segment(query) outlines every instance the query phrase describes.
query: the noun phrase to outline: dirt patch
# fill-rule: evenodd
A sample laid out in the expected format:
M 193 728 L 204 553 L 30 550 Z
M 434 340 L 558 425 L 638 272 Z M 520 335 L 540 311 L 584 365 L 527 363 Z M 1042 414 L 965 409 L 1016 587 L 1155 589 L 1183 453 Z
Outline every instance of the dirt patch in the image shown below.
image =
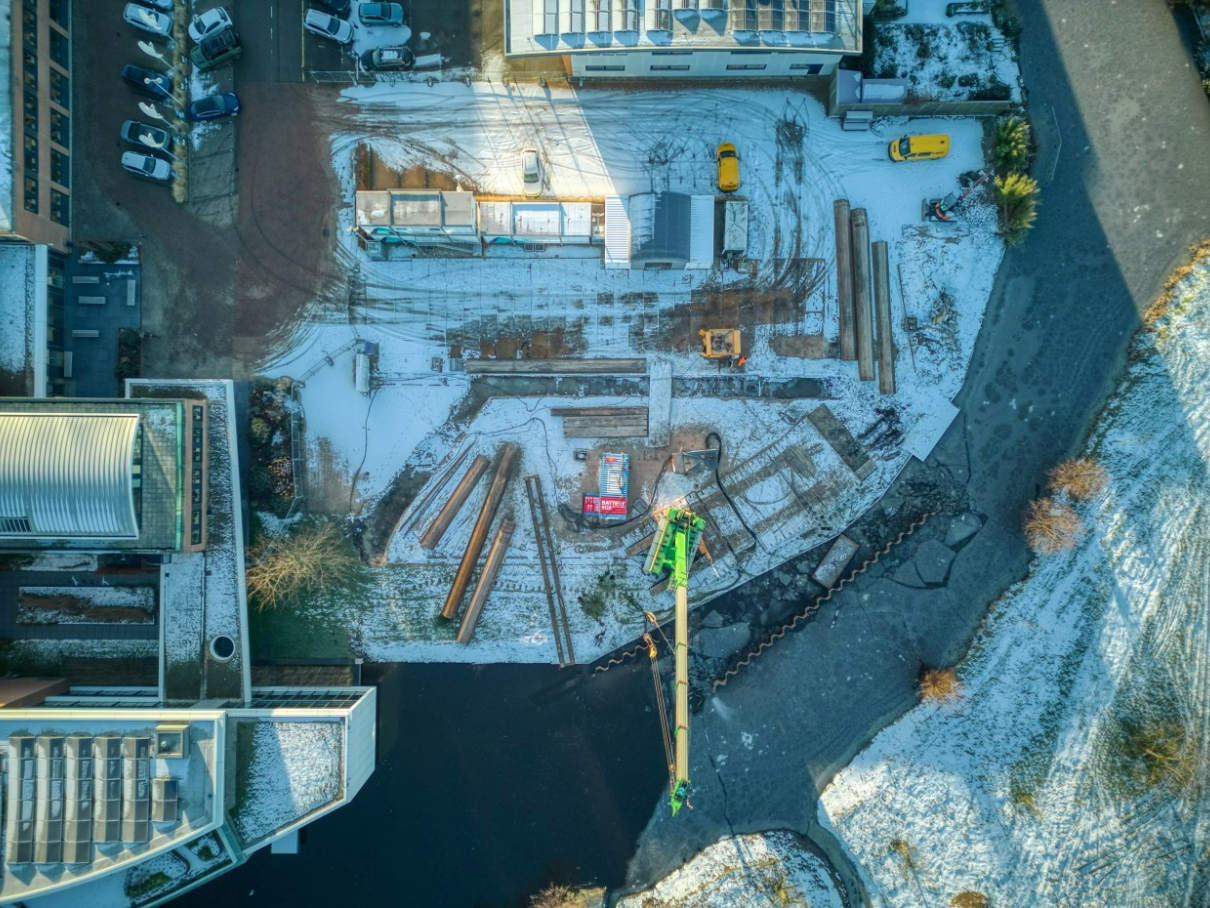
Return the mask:
M 18 621 L 23 624 L 53 624 L 82 622 L 91 623 L 150 623 L 152 609 L 133 606 L 99 605 L 88 599 L 68 594 L 35 594 L 20 592 L 18 599 L 19 604 Z
M 432 189 L 454 191 L 459 187 L 453 174 L 433 170 L 420 166 L 411 167 L 401 171 L 387 165 L 368 145 L 359 145 L 356 152 L 357 190 L 415 189 Z
M 335 259 L 337 216 L 343 194 L 333 171 L 327 135 L 342 124 L 342 115 L 331 103 L 336 90 L 330 86 L 281 83 L 249 83 L 241 87 L 241 100 L 249 115 L 240 117 L 239 165 L 242 185 L 236 230 L 241 246 L 235 281 L 234 347 L 238 358 L 250 365 L 257 363 L 277 341 L 286 337 L 310 306 L 343 299 L 347 292 Z
M 583 355 L 587 349 L 584 333 L 584 324 L 580 321 L 569 322 L 562 318 L 498 317 L 491 316 L 465 323 L 445 334 L 451 344 L 451 356 L 458 355 L 463 348 L 477 348 L 481 357 L 503 359 L 543 359 Z
M 387 559 L 387 550 L 403 513 L 432 477 L 433 470 L 409 464 L 394 477 L 386 492 L 375 505 L 355 536 L 354 541 L 363 560 L 373 566 L 383 566 Z
M 312 513 L 317 512 L 343 515 L 349 512 L 353 493 L 350 464 L 335 454 L 328 439 L 319 437 L 311 447 L 307 467 L 307 510 Z
M 839 353 L 837 346 L 829 343 L 822 335 L 776 335 L 770 339 L 770 349 L 779 356 L 812 359 L 836 358 Z

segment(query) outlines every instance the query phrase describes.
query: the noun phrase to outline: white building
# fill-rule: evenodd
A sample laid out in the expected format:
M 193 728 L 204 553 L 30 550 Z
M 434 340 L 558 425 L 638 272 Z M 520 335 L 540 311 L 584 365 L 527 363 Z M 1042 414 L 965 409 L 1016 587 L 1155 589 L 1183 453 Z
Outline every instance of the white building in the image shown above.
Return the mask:
M 843 56 L 862 53 L 862 0 L 505 0 L 505 57 L 561 56 L 571 77 L 632 80 L 642 78 L 752 78 L 830 76 Z

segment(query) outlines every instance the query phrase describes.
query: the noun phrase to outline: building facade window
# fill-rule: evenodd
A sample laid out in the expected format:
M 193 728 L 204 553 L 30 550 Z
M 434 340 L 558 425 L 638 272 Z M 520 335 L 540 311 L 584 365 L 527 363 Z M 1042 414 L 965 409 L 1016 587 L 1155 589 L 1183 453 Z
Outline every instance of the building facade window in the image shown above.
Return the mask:
M 50 100 L 65 110 L 70 111 L 70 82 L 67 76 L 53 69 L 50 72 Z
M 767 69 L 766 64 L 728 64 L 726 68 L 728 70 L 754 70 L 758 71 Z
M 57 24 L 65 29 L 69 29 L 70 19 L 70 0 L 48 0 L 48 12 L 51 21 Z
M 688 55 L 692 53 L 692 50 L 673 49 L 671 50 L 654 50 L 651 52 L 653 56 L 663 56 L 684 55 Z
M 50 134 L 52 141 L 66 149 L 70 149 L 70 118 L 55 109 L 50 110 Z
M 51 160 L 51 179 L 56 183 L 65 188 L 70 188 L 70 160 L 69 156 L 57 150 L 52 149 L 50 154 Z
M 625 66 L 623 65 L 585 65 L 585 71 L 625 71 Z
M 27 90 L 36 90 L 38 82 L 38 59 L 36 50 L 32 50 L 27 47 L 23 51 L 23 77 L 24 85 Z
M 68 195 L 53 188 L 50 190 L 51 200 L 51 204 L 50 215 L 52 220 L 63 226 L 69 226 L 70 220 L 70 200 Z
M 35 214 L 39 212 L 38 184 L 36 178 L 26 175 L 23 180 L 24 192 L 23 203 L 25 209 Z
M 790 64 L 790 71 L 804 71 L 804 75 L 819 75 L 822 71 L 823 65 L 816 63 L 808 64 L 804 63 Z
M 67 37 L 55 29 L 51 29 L 49 33 L 50 57 L 52 61 L 66 70 L 70 70 L 70 43 Z
M 650 71 L 688 71 L 691 67 L 688 65 L 650 65 Z

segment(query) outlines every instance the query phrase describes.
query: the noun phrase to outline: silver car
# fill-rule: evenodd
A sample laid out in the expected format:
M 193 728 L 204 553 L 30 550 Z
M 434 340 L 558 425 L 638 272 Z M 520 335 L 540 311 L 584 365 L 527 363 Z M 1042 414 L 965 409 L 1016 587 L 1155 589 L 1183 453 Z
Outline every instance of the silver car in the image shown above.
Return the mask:
M 131 173 L 139 176 L 161 182 L 167 182 L 172 176 L 172 171 L 169 162 L 155 156 L 132 151 L 123 153 L 121 160 L 122 167 Z
M 538 151 L 530 147 L 521 151 L 521 167 L 524 194 L 528 196 L 536 196 L 541 193 L 543 186 L 543 176 L 541 160 Z
M 308 9 L 304 19 L 304 25 L 305 29 L 315 34 L 342 44 L 347 44 L 351 42 L 353 37 L 353 28 L 350 23 L 329 14 L 313 9 Z
M 124 9 L 123 18 L 129 24 L 139 29 L 161 37 L 166 37 L 170 35 L 172 28 L 172 19 L 166 14 L 152 10 L 135 3 L 128 3 Z

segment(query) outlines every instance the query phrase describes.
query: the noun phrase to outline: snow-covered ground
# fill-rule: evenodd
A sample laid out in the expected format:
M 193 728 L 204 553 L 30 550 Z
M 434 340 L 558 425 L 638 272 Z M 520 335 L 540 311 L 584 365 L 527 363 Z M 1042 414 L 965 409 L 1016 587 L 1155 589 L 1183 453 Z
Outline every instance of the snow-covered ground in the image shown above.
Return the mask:
M 320 311 L 266 362 L 265 373 L 303 378 L 310 481 L 343 483 L 355 514 L 366 514 L 405 465 L 439 474 L 463 452 L 492 455 L 505 440 L 522 446 L 522 464 L 502 510 L 517 517 L 518 529 L 472 647 L 456 649 L 431 619 L 446 591 L 483 495 L 483 482 L 434 553 L 419 548 L 417 538 L 431 516 L 419 503 L 442 501 L 447 490 L 423 488 L 389 549 L 388 567 L 375 573 L 376 591 L 365 601 L 337 604 L 365 655 L 377 660 L 553 661 L 548 613 L 537 568 L 537 551 L 519 476 L 540 475 L 551 508 L 579 508 L 580 492 L 596 490 L 574 450 L 623 450 L 632 453 L 631 508 L 665 505 L 694 490 L 676 478 L 653 484 L 667 450 L 629 441 L 565 439 L 550 406 L 648 405 L 647 396 L 495 398 L 460 422 L 450 419 L 472 385 L 466 373 L 433 370 L 433 360 L 446 361 L 458 336 L 487 337 L 498 327 L 522 324 L 564 333 L 577 356 L 634 357 L 669 366 L 675 379 L 714 377 L 719 369 L 699 356 L 695 344 L 669 342 L 664 325 L 708 293 L 789 291 L 805 313 L 793 321 L 756 325 L 744 377 L 751 380 L 817 379 L 829 407 L 854 435 L 879 429 L 879 408 L 894 408 L 898 442 L 871 455 L 872 473 L 857 477 L 805 416 L 820 400 L 672 398 L 672 450 L 703 448 L 708 431 L 719 430 L 725 444 L 724 469 L 752 473 L 788 448 L 805 450 L 815 472 L 797 486 L 789 474 L 756 481 L 746 490 L 743 519 L 716 512 L 719 523 L 762 525 L 761 541 L 742 562 L 719 541 L 713 571 L 694 578 L 698 602 L 831 537 L 878 498 L 912 454 L 924 457 L 948 424 L 1002 252 L 993 209 L 976 193 L 958 224 L 922 223 L 921 201 L 956 189 L 959 175 L 982 167 L 981 126 L 971 119 L 880 120 L 870 133 L 843 132 L 815 100 L 791 90 L 570 91 L 528 86 L 442 83 L 360 86 L 343 92 L 359 128 L 333 136 L 333 166 L 350 203 L 355 189 L 356 148 L 366 144 L 380 161 L 400 170 L 418 167 L 452 175 L 464 189 L 499 195 L 519 194 L 518 155 L 523 146 L 541 149 L 549 197 L 592 198 L 663 190 L 715 195 L 714 147 L 724 139 L 740 147 L 743 195 L 750 203 L 749 271 L 606 271 L 596 250 L 553 247 L 542 255 L 492 248 L 484 258 L 370 258 L 356 246 L 351 205 L 341 211 L 340 258 L 365 289 L 366 302 L 351 325 L 343 297 Z M 855 362 L 777 354 L 783 342 L 810 337 L 834 345 L 838 336 L 833 201 L 843 198 L 869 213 L 871 239 L 889 243 L 893 335 L 897 351 L 897 393 L 880 397 L 875 383 L 858 382 Z M 556 515 L 561 576 L 581 661 L 634 637 L 648 582 L 626 559 L 617 535 L 572 534 Z M 949 132 L 953 150 L 945 161 L 896 165 L 887 157 L 887 143 L 904 133 Z M 365 397 L 353 388 L 354 340 L 379 344 L 377 388 Z M 609 615 L 597 622 L 575 604 L 606 586 Z M 463 347 L 464 358 L 479 355 L 476 341 Z M 805 276 L 793 274 L 792 262 L 807 262 Z
M 765 908 L 769 906 L 801 906 L 805 908 L 841 908 L 844 904 L 827 864 L 811 852 L 802 849 L 792 833 L 771 832 L 725 839 L 704 850 L 683 867 L 647 891 L 620 899 L 616 908 Z
M 1142 343 L 1119 391 L 1108 403 L 1086 452 L 1107 467 L 1112 484 L 1083 514 L 1089 530 L 1076 550 L 1039 559 L 1030 577 L 996 602 L 979 641 L 958 669 L 966 694 L 953 705 L 921 705 L 879 735 L 822 794 L 820 814 L 857 862 L 874 904 L 899 907 L 944 905 L 960 891 L 981 892 L 996 906 L 1205 905 L 1208 897 L 1205 856 L 1210 845 L 1210 788 L 1207 784 L 1210 672 L 1210 506 L 1206 471 L 1210 458 L 1210 261 L 1204 261 L 1180 284 L 1175 310 Z
M 343 796 L 343 724 L 330 721 L 252 721 L 249 728 L 241 728 L 239 733 L 251 735 L 251 761 L 234 769 L 243 775 L 239 783 L 243 798 L 234 810 L 233 824 L 245 845 L 249 845 Z

